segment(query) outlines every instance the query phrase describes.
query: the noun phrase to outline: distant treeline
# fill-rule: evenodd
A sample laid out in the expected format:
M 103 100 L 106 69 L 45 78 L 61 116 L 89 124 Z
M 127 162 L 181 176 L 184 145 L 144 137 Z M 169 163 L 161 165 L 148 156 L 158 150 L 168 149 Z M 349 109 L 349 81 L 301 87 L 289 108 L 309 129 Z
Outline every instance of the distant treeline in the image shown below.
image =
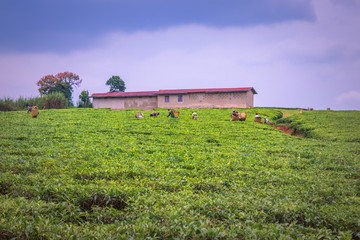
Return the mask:
M 67 98 L 65 98 L 64 94 L 59 92 L 53 92 L 53 93 L 39 97 L 31 98 L 26 98 L 20 97 L 19 99 L 15 100 L 8 98 L 0 99 L 0 111 L 12 111 L 27 110 L 28 105 L 29 106 L 38 106 L 39 109 L 60 109 L 67 108 L 69 102 Z

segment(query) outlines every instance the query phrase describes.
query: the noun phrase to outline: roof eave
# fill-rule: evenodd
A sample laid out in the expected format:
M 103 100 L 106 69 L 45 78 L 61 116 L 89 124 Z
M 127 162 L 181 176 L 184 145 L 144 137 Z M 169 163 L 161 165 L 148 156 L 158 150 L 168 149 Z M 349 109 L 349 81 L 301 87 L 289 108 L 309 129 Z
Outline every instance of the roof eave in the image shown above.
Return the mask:
M 145 94 L 125 96 L 120 95 L 106 96 L 102 95 L 98 96 L 95 96 L 93 95 L 89 97 L 94 98 L 121 98 L 140 97 L 149 97 L 161 95 L 175 95 L 182 94 L 201 93 L 222 93 L 241 92 L 245 92 L 252 91 L 254 95 L 255 94 L 258 94 L 254 88 L 252 87 L 250 87 L 250 88 L 238 90 L 230 90 L 232 89 L 224 90 L 213 90 L 215 91 L 209 90 L 203 90 L 199 89 L 199 91 L 195 90 L 190 92 L 186 90 L 181 90 L 177 92 L 163 92 L 167 90 L 162 90 L 161 90 L 154 92 L 150 94 Z M 172 91 L 170 90 L 168 90 L 168 91 Z
M 154 95 L 140 95 L 124 96 L 90 96 L 90 98 L 123 98 L 138 97 L 150 97 L 157 96 L 157 94 L 152 94 Z

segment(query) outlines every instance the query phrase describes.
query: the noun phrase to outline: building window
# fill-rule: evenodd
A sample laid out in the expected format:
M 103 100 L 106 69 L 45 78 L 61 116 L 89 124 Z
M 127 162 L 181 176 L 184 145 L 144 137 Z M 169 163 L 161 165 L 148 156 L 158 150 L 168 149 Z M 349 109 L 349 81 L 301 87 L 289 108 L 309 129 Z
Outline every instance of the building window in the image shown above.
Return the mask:
M 169 102 L 169 96 L 165 96 L 165 102 Z
M 183 96 L 182 95 L 178 95 L 178 102 L 183 102 Z

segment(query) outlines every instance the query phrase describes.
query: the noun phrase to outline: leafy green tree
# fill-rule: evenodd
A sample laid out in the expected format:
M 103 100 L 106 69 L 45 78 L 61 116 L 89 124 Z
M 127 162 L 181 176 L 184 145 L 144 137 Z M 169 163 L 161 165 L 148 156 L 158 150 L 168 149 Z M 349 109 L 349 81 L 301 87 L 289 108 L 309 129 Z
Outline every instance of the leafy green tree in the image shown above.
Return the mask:
M 89 98 L 89 94 L 88 91 L 84 91 L 86 90 L 82 91 L 80 95 L 79 96 L 79 100 L 78 107 L 81 108 L 92 108 L 92 104 Z
M 107 80 L 106 85 L 110 86 L 110 91 L 117 90 L 124 92 L 126 88 L 125 86 L 125 82 L 118 76 L 113 76 Z
M 76 74 L 69 72 L 62 72 L 64 73 L 59 73 L 54 76 L 55 75 L 47 75 L 43 77 L 37 82 L 37 86 L 39 86 L 39 91 L 41 95 L 47 95 L 54 92 L 60 92 L 64 94 L 64 95 L 68 100 L 70 105 L 74 105 L 72 103 L 72 97 L 73 87 L 79 87 L 82 81 L 77 74 Z

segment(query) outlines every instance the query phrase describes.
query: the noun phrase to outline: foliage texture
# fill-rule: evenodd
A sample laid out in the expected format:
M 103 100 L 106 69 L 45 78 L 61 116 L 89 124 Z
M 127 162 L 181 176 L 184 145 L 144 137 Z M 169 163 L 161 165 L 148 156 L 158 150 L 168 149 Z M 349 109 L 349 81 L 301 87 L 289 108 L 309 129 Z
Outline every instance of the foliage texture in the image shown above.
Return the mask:
M 126 88 L 125 86 L 125 82 L 118 76 L 113 76 L 107 80 L 106 85 L 109 86 L 110 86 L 110 91 L 117 90 L 122 91 L 120 92 L 124 92 Z
M 84 90 L 83 90 L 79 96 L 79 100 L 78 105 L 79 108 L 91 108 L 92 106 L 92 104 L 90 100 L 89 93 L 88 91 Z
M 53 108 L 58 109 L 67 108 L 69 103 L 68 102 L 68 101 L 62 93 L 58 92 L 54 92 L 47 95 L 44 95 L 40 97 L 30 98 L 23 98 L 21 97 L 16 100 L 13 100 L 9 98 L 1 99 L 0 100 L 0 111 L 12 111 L 27 110 L 28 106 L 37 106 L 41 109 L 51 109 Z
M 143 111 L 144 119 L 135 119 L 134 114 L 140 110 L 111 111 L 107 109 L 80 109 L 42 110 L 36 119 L 21 112 L 0 112 L 0 238 L 35 239 L 360 239 L 359 213 L 360 209 L 360 112 L 314 111 L 292 116 L 282 121 L 308 131 L 307 137 L 294 137 L 267 125 L 253 122 L 255 111 L 273 121 L 281 116 L 281 112 L 273 109 L 250 109 L 237 109 L 247 113 L 247 120 L 243 122 L 230 122 L 231 109 L 197 109 L 198 120 L 191 120 L 191 109 L 178 109 L 181 113 L 178 119 L 166 118 L 167 109 L 157 109 L 158 117 L 149 117 L 151 111 Z
M 70 105 L 72 105 L 72 97 L 73 87 L 78 87 L 80 86 L 82 81 L 77 74 L 75 74 L 71 72 L 62 72 L 64 73 L 59 73 L 54 76 L 55 75 L 47 75 L 43 77 L 37 82 L 37 86 L 39 86 L 39 91 L 41 95 L 47 95 L 54 92 L 60 92 L 64 94 L 64 95 L 68 100 Z

